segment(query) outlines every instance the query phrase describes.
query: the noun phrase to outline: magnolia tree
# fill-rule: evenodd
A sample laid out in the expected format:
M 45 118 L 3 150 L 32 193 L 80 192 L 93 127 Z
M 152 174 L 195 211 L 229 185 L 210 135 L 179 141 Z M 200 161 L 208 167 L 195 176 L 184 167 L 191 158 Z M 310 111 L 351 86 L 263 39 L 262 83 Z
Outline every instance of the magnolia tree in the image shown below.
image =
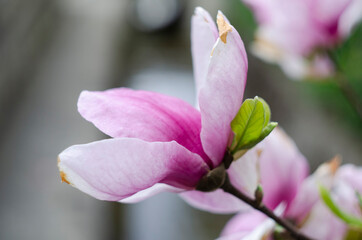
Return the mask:
M 153 92 L 137 91 L 125 88 L 113 89 L 101 92 L 82 91 L 78 103 L 78 110 L 83 117 L 112 138 L 83 145 L 73 145 L 59 154 L 58 163 L 61 180 L 98 199 L 128 203 L 138 202 L 155 194 L 166 191 L 177 193 L 192 206 L 215 213 L 237 213 L 221 233 L 220 239 L 320 239 L 324 240 L 339 239 L 361 239 L 362 224 L 361 215 L 362 169 L 351 165 L 340 166 L 337 158 L 321 166 L 316 172 L 309 176 L 309 169 L 307 161 L 290 138 L 274 122 L 270 122 L 270 108 L 264 100 L 258 97 L 242 101 L 247 77 L 248 63 L 244 45 L 238 33 L 220 11 L 217 16 L 217 27 L 207 11 L 197 7 L 192 20 L 192 30 L 191 34 L 193 62 L 198 104 L 194 107 L 179 99 Z

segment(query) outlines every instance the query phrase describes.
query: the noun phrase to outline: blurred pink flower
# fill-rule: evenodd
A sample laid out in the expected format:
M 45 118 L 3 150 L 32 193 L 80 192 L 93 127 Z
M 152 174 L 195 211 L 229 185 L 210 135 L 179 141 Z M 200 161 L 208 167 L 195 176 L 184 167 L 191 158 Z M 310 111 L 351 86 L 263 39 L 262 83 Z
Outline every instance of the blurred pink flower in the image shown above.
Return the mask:
M 196 8 L 192 21 L 192 50 L 199 111 L 182 100 L 152 92 L 136 91 L 124 88 L 113 89 L 102 92 L 82 92 L 78 102 L 78 110 L 85 119 L 91 122 L 99 129 L 113 138 L 82 145 L 75 145 L 68 148 L 59 155 L 58 165 L 62 179 L 82 191 L 98 199 L 112 201 L 135 202 L 163 191 L 181 192 L 194 189 L 199 180 L 210 170 L 220 165 L 231 137 L 230 123 L 241 107 L 246 80 L 248 64 L 244 45 L 238 33 L 220 11 L 217 17 L 218 29 L 209 14 L 201 8 Z
M 333 72 L 333 65 L 325 54 L 314 52 L 320 48 L 328 48 L 333 46 L 349 35 L 353 27 L 362 17 L 362 1 L 358 0 L 278 0 L 274 1 L 264 0 L 241 0 L 251 7 L 256 17 L 259 27 L 256 34 L 256 40 L 253 46 L 253 50 L 256 55 L 268 61 L 280 64 L 283 70 L 290 76 L 297 79 L 310 76 L 315 77 L 325 77 Z
M 314 239 L 323 240 L 337 240 L 344 239 L 348 229 L 347 225 L 329 210 L 321 199 L 319 192 L 319 186 L 324 186 L 330 190 L 333 199 L 342 210 L 352 215 L 361 217 L 358 200 L 355 193 L 362 192 L 362 168 L 354 166 L 350 164 L 338 168 L 339 163 L 336 159 L 328 163 L 321 165 L 314 174 L 305 179 L 300 188 L 295 198 L 289 204 L 289 208 L 285 209 L 282 215 L 296 224 L 301 232 Z M 275 223 L 262 214 L 253 210 L 244 214 L 242 213 L 237 215 L 227 224 L 222 233 L 220 240 L 247 239 L 260 239 L 252 236 L 259 236 L 270 237 L 274 231 Z

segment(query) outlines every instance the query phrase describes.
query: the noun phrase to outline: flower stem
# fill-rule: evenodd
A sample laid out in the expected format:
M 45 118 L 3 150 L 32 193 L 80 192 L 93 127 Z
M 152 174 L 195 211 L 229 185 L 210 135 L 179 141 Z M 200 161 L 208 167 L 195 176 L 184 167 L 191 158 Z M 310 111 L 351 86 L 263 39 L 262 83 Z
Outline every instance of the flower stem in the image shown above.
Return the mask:
M 298 240 L 312 240 L 311 238 L 307 237 L 301 233 L 300 233 L 298 229 L 296 228 L 290 223 L 284 219 L 281 218 L 274 214 L 274 212 L 261 203 L 249 197 L 243 193 L 241 192 L 232 185 L 229 179 L 228 175 L 226 175 L 226 178 L 224 183 L 220 188 L 224 190 L 225 192 L 229 193 L 238 198 L 252 207 L 257 210 L 263 213 L 272 219 L 280 225 L 289 232 L 291 236 Z

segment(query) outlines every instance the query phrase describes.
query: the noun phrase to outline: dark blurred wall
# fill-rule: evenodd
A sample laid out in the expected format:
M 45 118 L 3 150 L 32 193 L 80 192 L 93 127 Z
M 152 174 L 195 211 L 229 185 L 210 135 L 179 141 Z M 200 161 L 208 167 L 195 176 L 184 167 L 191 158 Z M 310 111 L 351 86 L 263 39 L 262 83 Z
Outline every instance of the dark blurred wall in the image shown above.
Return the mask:
M 4 122 L 6 117 L 25 89 L 31 82 L 31 76 L 34 72 L 40 57 L 44 52 L 54 31 L 55 31 L 59 16 L 55 5 L 55 1 L 51 0 L 0 0 L 0 127 Z

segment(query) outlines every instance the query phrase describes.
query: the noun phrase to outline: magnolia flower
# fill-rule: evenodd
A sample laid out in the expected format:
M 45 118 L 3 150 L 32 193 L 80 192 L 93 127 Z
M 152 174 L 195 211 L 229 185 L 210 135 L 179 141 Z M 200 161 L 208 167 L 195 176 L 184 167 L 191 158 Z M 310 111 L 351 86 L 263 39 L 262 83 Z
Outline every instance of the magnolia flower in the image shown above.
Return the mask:
M 315 52 L 320 48 L 328 48 L 333 46 L 338 43 L 349 35 L 353 27 L 362 17 L 362 1 L 358 0 L 278 0 L 274 1 L 264 0 L 242 0 L 252 8 L 259 26 L 256 33 L 256 40 L 253 46 L 253 50 L 256 55 L 268 61 L 278 63 L 286 73 L 290 77 L 298 79 L 310 76 L 315 77 L 325 77 L 329 75 L 333 72 L 333 65 L 326 54 Z
M 301 232 L 314 239 L 323 240 L 337 240 L 344 239 L 348 230 L 347 224 L 333 214 L 320 197 L 319 187 L 323 186 L 330 189 L 332 198 L 343 211 L 354 216 L 361 218 L 362 216 L 359 206 L 358 200 L 356 196 L 356 192 L 362 193 L 362 168 L 354 166 L 350 164 L 339 167 L 339 161 L 335 159 L 334 160 L 319 167 L 315 173 L 309 177 L 305 179 L 296 196 L 289 204 L 289 208 L 285 209 L 282 214 L 285 218 L 289 219 L 299 228 Z M 263 239 L 261 238 L 253 238 L 253 236 L 262 236 L 266 239 L 272 236 L 276 226 L 274 222 L 262 214 L 256 211 L 250 211 L 250 212 L 236 215 L 226 226 L 223 231 L 220 240 L 247 239 Z
M 192 21 L 192 51 L 199 110 L 181 100 L 153 92 L 139 91 L 123 88 L 113 89 L 102 92 L 81 92 L 78 103 L 78 110 L 83 117 L 105 133 L 113 138 L 82 145 L 75 145 L 68 148 L 59 155 L 58 166 L 62 180 L 97 199 L 126 202 L 135 202 L 163 191 L 181 192 L 194 189 L 200 179 L 210 170 L 220 165 L 232 135 L 230 124 L 241 106 L 246 82 L 248 64 L 244 45 L 238 33 L 220 11 L 217 16 L 218 29 L 209 14 L 201 8 L 196 8 Z

